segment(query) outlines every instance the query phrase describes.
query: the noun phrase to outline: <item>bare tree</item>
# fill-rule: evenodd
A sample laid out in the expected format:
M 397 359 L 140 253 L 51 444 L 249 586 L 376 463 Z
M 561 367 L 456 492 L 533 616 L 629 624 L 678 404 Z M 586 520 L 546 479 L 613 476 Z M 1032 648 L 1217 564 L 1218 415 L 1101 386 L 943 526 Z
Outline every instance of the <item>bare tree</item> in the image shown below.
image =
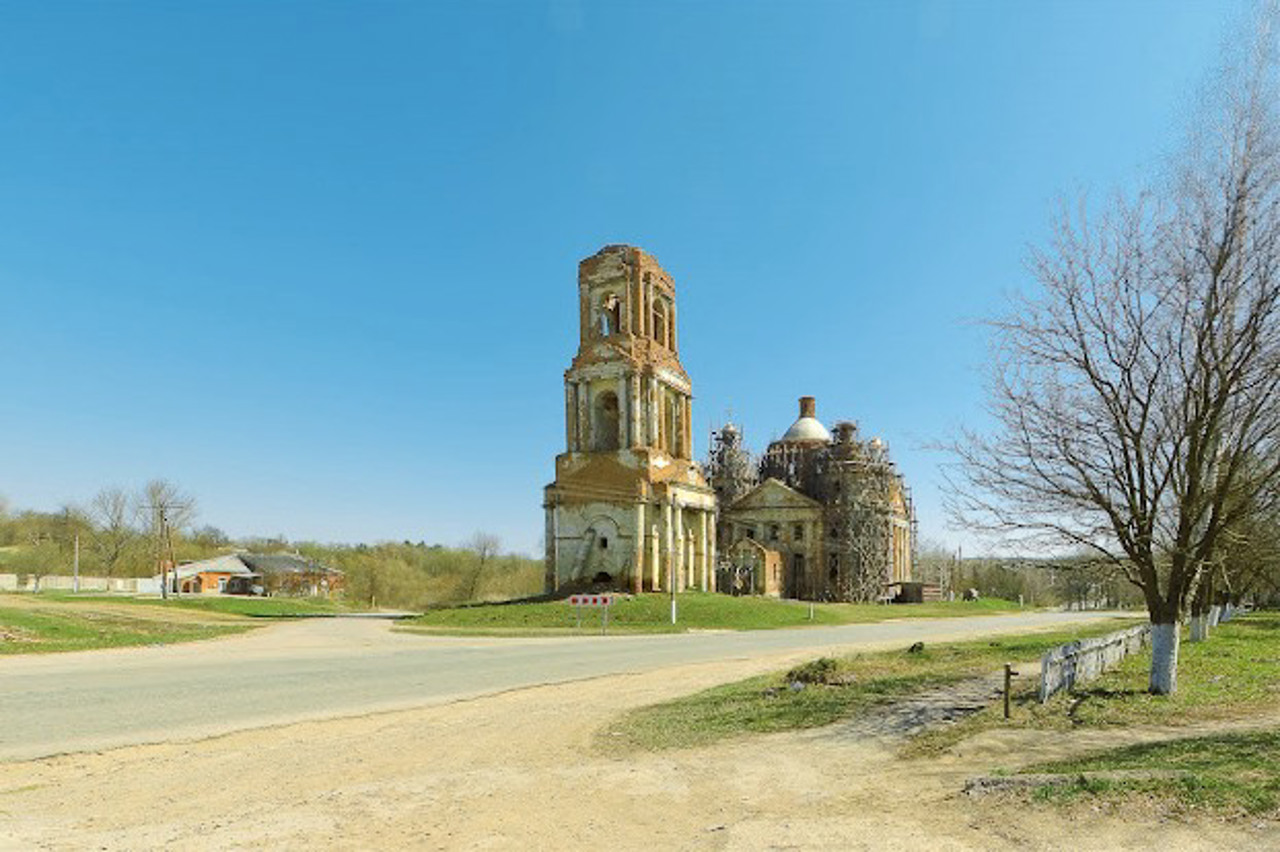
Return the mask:
M 1031 268 L 1041 293 L 1017 299 L 1010 313 L 992 323 L 996 343 L 989 396 L 997 430 L 990 437 L 967 431 L 952 447 L 960 463 L 950 496 L 953 515 L 966 524 L 1059 546 L 1085 546 L 1142 590 L 1154 628 L 1150 691 L 1166 695 L 1176 689 L 1178 622 L 1224 542 L 1224 533 L 1245 516 L 1249 502 L 1280 474 L 1280 138 L 1275 113 L 1273 36 L 1267 15 L 1245 63 L 1224 73 L 1207 108 L 1207 120 L 1168 186 L 1131 201 L 1117 199 L 1101 221 L 1061 212 L 1049 247 L 1032 253 Z
M 94 525 L 92 546 L 107 577 L 113 576 L 129 551 L 139 538 L 139 531 L 131 524 L 134 513 L 131 497 L 122 489 L 115 486 L 101 489 L 94 497 L 89 505 L 89 515 Z
M 476 532 L 466 543 L 464 547 L 475 555 L 477 562 L 475 570 L 471 575 L 467 597 L 468 601 L 475 600 L 479 587 L 479 582 L 488 562 L 498 555 L 501 543 L 498 536 L 484 532 Z
M 169 569 L 177 570 L 173 538 L 175 531 L 188 527 L 196 516 L 195 502 L 172 483 L 162 478 L 148 482 L 139 498 L 138 511 L 147 526 L 161 575 L 162 596 L 167 598 L 170 590 Z

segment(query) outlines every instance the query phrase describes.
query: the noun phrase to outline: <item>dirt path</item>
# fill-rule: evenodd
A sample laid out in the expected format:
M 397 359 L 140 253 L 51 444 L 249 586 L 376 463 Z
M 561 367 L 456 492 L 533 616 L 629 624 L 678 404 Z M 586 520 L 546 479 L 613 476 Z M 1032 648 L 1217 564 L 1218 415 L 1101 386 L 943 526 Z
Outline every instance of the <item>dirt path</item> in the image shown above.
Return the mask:
M 885 742 L 840 736 L 831 729 L 764 737 L 697 750 L 614 757 L 592 744 L 600 722 L 623 710 L 759 671 L 761 664 L 736 661 L 520 690 L 444 706 L 243 732 L 196 742 L 131 747 L 108 752 L 0 765 L 0 848 L 33 849 L 564 849 L 1150 849 L 1278 849 L 1277 828 L 1235 824 L 1189 825 L 1143 818 L 1125 822 L 1105 813 L 1065 828 L 1060 812 L 971 801 L 958 794 L 965 778 L 1027 753 L 1029 741 L 984 734 L 947 758 L 925 762 L 900 762 Z

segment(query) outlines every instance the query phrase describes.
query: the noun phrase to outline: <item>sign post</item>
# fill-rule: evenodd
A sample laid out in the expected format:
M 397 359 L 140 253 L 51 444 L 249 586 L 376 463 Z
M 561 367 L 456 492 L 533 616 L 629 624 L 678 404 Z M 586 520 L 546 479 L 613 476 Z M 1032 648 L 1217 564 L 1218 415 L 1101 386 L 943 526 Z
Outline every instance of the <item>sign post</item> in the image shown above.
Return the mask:
M 602 635 L 607 634 L 609 611 L 614 599 L 613 594 L 581 594 L 568 596 L 567 602 L 575 608 L 576 627 L 581 627 L 581 611 L 583 607 L 602 608 Z

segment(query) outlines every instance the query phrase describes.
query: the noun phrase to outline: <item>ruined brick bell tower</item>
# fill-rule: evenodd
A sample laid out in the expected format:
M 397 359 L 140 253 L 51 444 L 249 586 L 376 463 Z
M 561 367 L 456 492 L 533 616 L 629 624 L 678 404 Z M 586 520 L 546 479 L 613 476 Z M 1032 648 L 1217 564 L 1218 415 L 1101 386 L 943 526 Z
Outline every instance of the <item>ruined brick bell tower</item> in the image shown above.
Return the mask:
M 673 281 L 653 257 L 636 247 L 612 244 L 579 263 L 578 286 L 580 340 L 577 354 L 565 374 L 566 450 L 556 457 L 556 481 L 545 488 L 546 532 L 546 590 L 550 592 L 602 586 L 639 592 L 689 588 L 714 589 L 715 496 L 692 457 L 691 383 L 678 358 L 677 314 Z

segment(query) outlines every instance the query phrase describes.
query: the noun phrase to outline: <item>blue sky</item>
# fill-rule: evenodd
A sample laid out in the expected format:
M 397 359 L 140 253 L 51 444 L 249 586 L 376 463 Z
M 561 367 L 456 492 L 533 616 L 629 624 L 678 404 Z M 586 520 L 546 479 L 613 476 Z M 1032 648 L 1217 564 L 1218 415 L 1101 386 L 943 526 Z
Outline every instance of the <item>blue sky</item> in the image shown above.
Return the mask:
M 576 348 L 576 262 L 607 243 L 630 242 L 650 250 L 676 279 L 683 361 L 694 382 L 696 453 L 730 410 L 757 451 L 791 423 L 799 394 L 816 395 L 822 420 L 851 419 L 887 440 L 916 495 L 923 535 L 975 550 L 977 543 L 947 526 L 940 506 L 938 455 L 924 448 L 962 423 L 982 427 L 984 333 L 973 321 L 1001 308 L 1003 294 L 1028 284 L 1025 247 L 1043 239 L 1055 199 L 1085 191 L 1098 198 L 1151 174 L 1178 143 L 1183 121 L 1241 7 L 1238 2 L 496 3 L 327 2 L 45 3 L 0 3 L 0 491 L 15 507 L 45 509 L 88 499 L 102 486 L 168 477 L 198 498 L 201 520 L 238 534 L 338 541 L 407 539 L 456 544 L 480 528 L 497 533 L 509 549 L 537 553 L 542 529 L 541 491 L 563 446 L 562 373 Z

